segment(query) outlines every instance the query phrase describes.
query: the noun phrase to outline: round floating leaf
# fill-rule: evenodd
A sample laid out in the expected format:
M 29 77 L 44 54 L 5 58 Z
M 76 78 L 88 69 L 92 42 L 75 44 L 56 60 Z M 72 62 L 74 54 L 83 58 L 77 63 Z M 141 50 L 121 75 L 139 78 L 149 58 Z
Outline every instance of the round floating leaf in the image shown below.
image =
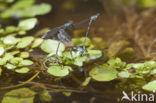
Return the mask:
M 82 65 L 83 67 L 83 63 L 87 60 L 87 57 L 85 56 L 81 57 L 79 57 L 75 58 L 74 64 L 81 67 Z
M 30 60 L 23 60 L 19 63 L 23 66 L 33 65 L 32 64 L 34 63 Z
M 18 29 L 14 26 L 7 26 L 5 29 L 5 31 L 7 34 L 10 33 L 14 32 Z
M 11 7 L 15 9 L 22 8 L 32 6 L 34 4 L 35 0 L 20 0 L 16 2 L 15 3 L 15 4 Z
M 130 74 L 128 71 L 123 71 L 119 73 L 118 72 L 118 76 L 122 78 L 129 78 Z
M 34 48 L 38 47 L 43 41 L 43 39 L 42 38 L 39 38 L 35 39 L 35 40 L 32 45 L 31 47 Z
M 23 38 L 22 38 L 18 44 L 17 43 L 17 48 L 24 48 L 31 44 L 34 39 L 32 36 L 28 36 Z
M 3 42 L 5 43 L 3 44 L 7 44 L 10 45 L 8 44 L 12 45 L 10 44 L 16 44 L 18 41 L 15 37 L 11 36 L 6 36 L 8 37 L 4 38 Z
M 3 55 L 5 51 L 3 47 L 0 47 L 0 56 L 2 56 Z
M 47 53 L 56 53 L 57 48 L 59 43 L 60 42 L 56 40 L 52 40 L 48 39 L 49 40 L 44 40 L 40 47 L 41 47 L 42 50 Z M 60 45 L 58 51 L 59 52 L 61 52 L 65 50 L 65 47 L 63 43 L 60 43 Z
M 35 18 L 30 18 L 32 19 L 27 19 L 20 21 L 20 23 L 18 25 L 19 28 L 23 30 L 30 30 L 35 27 L 35 26 L 37 23 L 37 19 Z M 32 10 L 32 12 L 33 12 L 33 11 Z
M 102 51 L 98 50 L 88 50 L 88 54 L 91 55 L 96 56 L 97 55 L 101 55 Z
M 97 81 L 102 81 L 100 82 L 105 81 L 110 81 L 117 78 L 117 72 L 114 68 L 113 70 L 112 68 L 105 65 L 101 65 L 103 66 L 98 66 L 92 69 L 89 73 L 89 74 L 93 79 Z
M 10 60 L 10 64 L 11 63 L 14 65 L 18 65 L 22 60 L 23 62 L 23 58 L 17 57 L 13 58 L 11 58 Z
M 142 69 L 146 66 L 142 63 L 135 63 L 137 64 L 133 64 L 133 67 L 137 69 Z
M 41 3 L 43 4 L 35 5 L 33 6 L 25 9 L 25 13 L 24 15 L 26 16 L 33 17 L 37 15 L 43 15 L 47 13 L 51 10 L 51 5 L 50 5 L 46 3 Z M 30 11 L 31 11 L 31 13 L 27 13 L 26 15 L 26 11 L 27 12 Z
M 156 69 L 153 69 L 150 74 L 153 74 L 151 75 L 156 74 Z
M 67 76 L 70 72 L 71 70 L 72 72 L 72 68 L 70 66 L 66 66 L 52 65 L 54 66 L 50 66 L 47 71 L 48 73 L 54 76 L 62 77 Z
M 27 52 L 21 52 L 20 55 L 21 58 L 28 58 L 29 57 L 29 53 Z
M 20 73 L 25 73 L 29 72 L 29 68 L 25 67 L 24 67 L 20 69 L 16 69 L 15 72 Z
M 2 103 L 33 103 L 34 101 L 35 92 L 27 88 L 18 88 L 20 89 L 15 89 L 10 91 L 5 94 L 3 98 Z
M 11 64 L 8 63 L 5 65 L 7 69 L 15 69 L 17 67 Z
M 151 69 L 156 67 L 156 62 L 154 61 L 148 61 L 144 63 L 146 68 L 147 68 Z
M 144 90 L 151 91 L 156 90 L 156 80 L 155 80 L 153 81 L 152 81 L 142 87 Z

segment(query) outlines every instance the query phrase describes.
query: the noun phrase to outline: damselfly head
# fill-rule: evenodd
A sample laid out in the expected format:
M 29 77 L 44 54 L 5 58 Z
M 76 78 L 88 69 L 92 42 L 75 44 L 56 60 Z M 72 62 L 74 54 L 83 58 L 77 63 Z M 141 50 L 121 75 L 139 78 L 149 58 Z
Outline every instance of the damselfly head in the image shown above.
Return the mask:
M 91 16 L 91 18 L 89 19 L 93 20 L 97 19 L 100 14 L 101 13 L 97 13 L 96 15 Z
M 70 20 L 68 23 L 64 24 L 64 29 L 65 29 L 73 24 L 73 21 Z

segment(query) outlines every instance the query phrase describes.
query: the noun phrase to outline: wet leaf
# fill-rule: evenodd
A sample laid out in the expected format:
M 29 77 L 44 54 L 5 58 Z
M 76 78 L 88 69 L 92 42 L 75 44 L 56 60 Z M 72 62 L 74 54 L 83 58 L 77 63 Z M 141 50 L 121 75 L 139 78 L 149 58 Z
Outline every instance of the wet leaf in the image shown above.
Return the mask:
M 156 69 L 152 70 L 150 74 L 153 74 L 151 75 L 156 74 Z
M 49 40 L 44 40 L 40 47 L 44 52 L 49 53 L 56 53 L 57 48 L 59 43 L 59 41 L 53 40 L 47 39 Z M 63 43 L 61 43 L 59 47 L 58 52 L 63 52 L 65 49 L 65 47 Z
M 5 66 L 6 66 L 6 68 L 11 70 L 16 68 L 16 66 L 12 64 L 7 63 Z
M 82 65 L 83 67 L 83 63 L 87 60 L 87 57 L 85 56 L 81 56 L 83 57 L 80 56 L 76 58 L 75 59 L 74 64 L 81 67 Z
M 19 63 L 23 66 L 28 66 L 33 64 L 33 61 L 29 60 L 23 60 Z
M 44 102 L 47 102 L 52 101 L 52 97 L 48 91 L 43 91 L 39 93 L 40 100 Z
M 30 45 L 34 39 L 32 36 L 28 36 L 23 38 L 22 38 L 20 42 L 17 44 L 17 48 L 24 48 Z
M 100 55 L 101 55 L 102 51 L 98 50 L 88 50 L 88 54 L 93 56 Z
M 14 64 L 12 65 L 18 65 L 22 60 L 23 62 L 23 58 L 17 57 L 10 59 L 10 63 Z
M 72 72 L 72 68 L 70 66 L 66 66 L 52 65 L 54 66 L 50 66 L 47 71 L 48 73 L 54 76 L 61 77 L 67 76 L 70 72 L 71 70 Z
M 35 1 L 36 0 L 20 0 L 18 1 L 11 7 L 15 9 L 16 7 L 16 9 L 21 8 L 29 7 L 33 5 Z
M 21 52 L 20 55 L 21 58 L 28 58 L 29 57 L 29 53 L 27 52 Z
M 51 5 L 50 5 L 46 3 L 41 3 L 43 4 L 35 5 L 33 6 L 25 9 L 25 13 L 29 11 L 33 11 L 31 13 L 25 14 L 24 15 L 28 17 L 33 17 L 37 15 L 43 15 L 49 12 L 50 12 L 51 8 L 52 8 Z
M 7 61 L 3 58 L 0 58 L 0 66 L 5 65 Z
M 0 56 L 2 56 L 3 55 L 5 51 L 3 47 L 0 47 Z
M 3 44 L 11 45 L 16 44 L 18 41 L 15 37 L 11 36 L 6 36 L 8 37 L 4 38 L 3 42 L 5 43 Z
M 156 90 L 156 80 L 155 80 L 153 81 L 152 81 L 142 87 L 144 90 L 151 91 Z
M 21 0 L 17 2 L 14 4 L 14 5 L 7 9 L 2 12 L 0 16 L 3 18 L 8 18 L 12 17 L 16 18 L 27 17 L 33 17 L 37 15 L 42 15 L 48 13 L 51 9 L 51 5 L 44 3 L 36 5 L 34 5 L 34 0 Z
M 128 71 L 123 71 L 119 73 L 118 72 L 118 76 L 122 78 L 129 78 L 130 74 Z
M 7 26 L 5 29 L 5 33 L 11 33 L 16 31 L 18 29 L 14 26 Z
M 93 68 L 89 73 L 89 74 L 94 80 L 102 82 L 103 81 L 109 81 L 113 80 L 117 78 L 117 74 L 118 72 L 114 69 L 108 66 L 104 65 L 100 66 L 98 66 Z
M 146 61 L 144 64 L 146 68 L 147 68 L 151 69 L 156 67 L 156 62 L 154 61 Z
M 29 103 L 33 103 L 34 101 L 35 92 L 27 88 L 18 88 L 20 89 L 15 89 L 10 91 L 5 94 L 3 98 L 2 103 L 26 103 L 24 102 Z
M 43 41 L 43 39 L 42 38 L 39 38 L 35 39 L 35 40 L 32 45 L 31 47 L 34 48 L 38 47 Z
M 119 58 L 111 58 L 113 59 L 109 59 L 107 63 L 108 63 L 110 67 L 115 68 L 122 69 L 126 67 L 126 63 L 121 61 L 121 59 Z
M 29 72 L 29 68 L 25 67 L 24 67 L 20 69 L 16 69 L 15 72 L 20 73 L 25 73 Z
M 26 19 L 19 22 L 18 27 L 23 30 L 30 30 L 34 28 L 37 23 L 37 19 L 35 18 L 29 18 L 31 19 Z

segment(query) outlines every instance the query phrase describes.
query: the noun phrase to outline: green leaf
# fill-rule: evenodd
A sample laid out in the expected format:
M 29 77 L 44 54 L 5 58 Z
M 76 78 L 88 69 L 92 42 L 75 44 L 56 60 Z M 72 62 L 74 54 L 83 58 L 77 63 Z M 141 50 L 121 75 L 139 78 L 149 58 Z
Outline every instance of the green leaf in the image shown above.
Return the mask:
M 24 48 L 30 45 L 34 39 L 32 36 L 29 36 L 22 38 L 19 43 L 18 43 L 16 47 L 19 48 Z
M 101 55 L 102 51 L 98 50 L 88 50 L 88 54 L 93 56 L 100 55 Z
M 3 47 L 0 47 L 0 56 L 2 56 L 3 55 L 5 51 Z
M 11 63 L 14 65 L 18 65 L 22 60 L 23 62 L 23 58 L 17 57 L 13 58 L 11 58 L 10 60 L 10 64 Z
M 93 68 L 89 73 L 89 74 L 94 80 L 102 82 L 103 81 L 109 81 L 113 80 L 117 78 L 117 74 L 118 72 L 114 69 L 105 65 L 101 65 L 103 66 L 98 66 Z
M 29 53 L 27 52 L 21 52 L 20 55 L 21 58 L 28 58 L 29 57 Z
M 48 73 L 54 76 L 61 77 L 67 76 L 70 72 L 71 70 L 72 72 L 72 68 L 70 66 L 66 66 L 52 65 L 54 66 L 50 66 L 47 71 Z
M 27 88 L 18 88 L 20 89 L 15 89 L 10 91 L 5 94 L 3 98 L 2 103 L 25 103 L 23 102 L 29 103 L 33 103 L 34 101 L 35 92 Z
M 119 58 L 112 58 L 114 59 L 109 59 L 107 63 L 111 66 L 109 67 L 115 68 L 122 69 L 126 67 L 126 63 L 121 61 L 121 59 Z
M 11 64 L 8 63 L 4 66 L 6 66 L 6 68 L 12 70 L 10 69 L 15 69 L 17 67 Z
M 47 102 L 52 101 L 52 97 L 49 93 L 48 91 L 43 91 L 39 93 L 40 100 L 44 102 Z
M 16 69 L 15 72 L 20 73 L 25 73 L 29 72 L 29 68 L 25 67 L 24 67 L 20 69 Z
M 18 27 L 23 30 L 30 30 L 34 28 L 37 23 L 37 19 L 35 18 L 29 18 L 31 19 L 26 19 L 19 22 Z
M 150 74 L 153 74 L 151 75 L 156 74 L 156 69 L 153 69 Z
M 153 81 L 152 81 L 142 87 L 144 90 L 151 91 L 156 90 L 156 80 L 155 80 Z
M 24 15 L 28 17 L 33 17 L 37 15 L 43 15 L 47 13 L 51 10 L 51 5 L 50 5 L 46 3 L 41 3 L 43 4 L 35 5 L 33 6 L 25 9 L 25 13 Z M 26 14 L 27 12 L 31 11 L 31 13 Z
M 57 46 L 58 48 L 59 41 L 48 39 L 49 40 L 44 40 L 40 47 L 44 52 L 48 53 L 52 53 L 56 54 Z M 61 43 L 58 50 L 58 53 L 62 53 L 65 49 L 65 47 L 63 43 Z
M 119 73 L 118 72 L 118 76 L 122 78 L 129 78 L 129 77 L 131 73 L 130 73 L 127 71 L 123 71 Z
M 43 41 L 43 39 L 42 38 L 39 38 L 35 39 L 35 40 L 32 45 L 31 48 L 35 48 L 39 46 Z
M 7 26 L 5 29 L 5 33 L 8 33 L 6 34 L 14 32 L 18 29 L 14 26 Z
M 0 58 L 0 66 L 5 65 L 7 61 L 3 58 Z
M 87 60 L 87 57 L 85 56 L 80 57 L 80 56 L 76 58 L 75 57 L 74 64 L 81 67 L 82 65 L 83 67 L 83 63 Z
M 6 36 L 8 37 L 4 38 L 3 42 L 5 43 L 3 44 L 11 45 L 15 44 L 19 41 L 13 36 Z
M 23 60 L 19 63 L 23 66 L 28 66 L 33 64 L 34 63 L 30 60 Z
M 154 61 L 146 61 L 144 64 L 146 68 L 147 68 L 151 69 L 156 67 L 156 62 Z
M 31 6 L 34 4 L 35 0 L 18 0 L 12 7 L 13 9 L 17 8 L 15 9 L 22 8 L 23 8 Z

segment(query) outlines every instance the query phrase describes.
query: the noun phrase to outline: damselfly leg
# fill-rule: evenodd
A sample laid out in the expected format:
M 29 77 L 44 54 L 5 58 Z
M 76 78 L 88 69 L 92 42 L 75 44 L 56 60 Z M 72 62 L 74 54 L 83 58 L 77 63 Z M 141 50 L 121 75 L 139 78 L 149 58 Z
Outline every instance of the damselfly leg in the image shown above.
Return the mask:
M 86 39 L 87 39 L 90 28 L 93 21 L 97 19 L 100 14 L 98 12 L 97 14 L 90 17 L 89 23 L 86 33 L 85 38 L 83 43 L 83 47 L 82 48 L 80 47 L 74 47 L 70 49 L 71 56 L 73 57 L 72 52 L 74 50 L 80 51 L 82 56 L 87 54 L 85 53 L 88 52 L 86 48 Z

